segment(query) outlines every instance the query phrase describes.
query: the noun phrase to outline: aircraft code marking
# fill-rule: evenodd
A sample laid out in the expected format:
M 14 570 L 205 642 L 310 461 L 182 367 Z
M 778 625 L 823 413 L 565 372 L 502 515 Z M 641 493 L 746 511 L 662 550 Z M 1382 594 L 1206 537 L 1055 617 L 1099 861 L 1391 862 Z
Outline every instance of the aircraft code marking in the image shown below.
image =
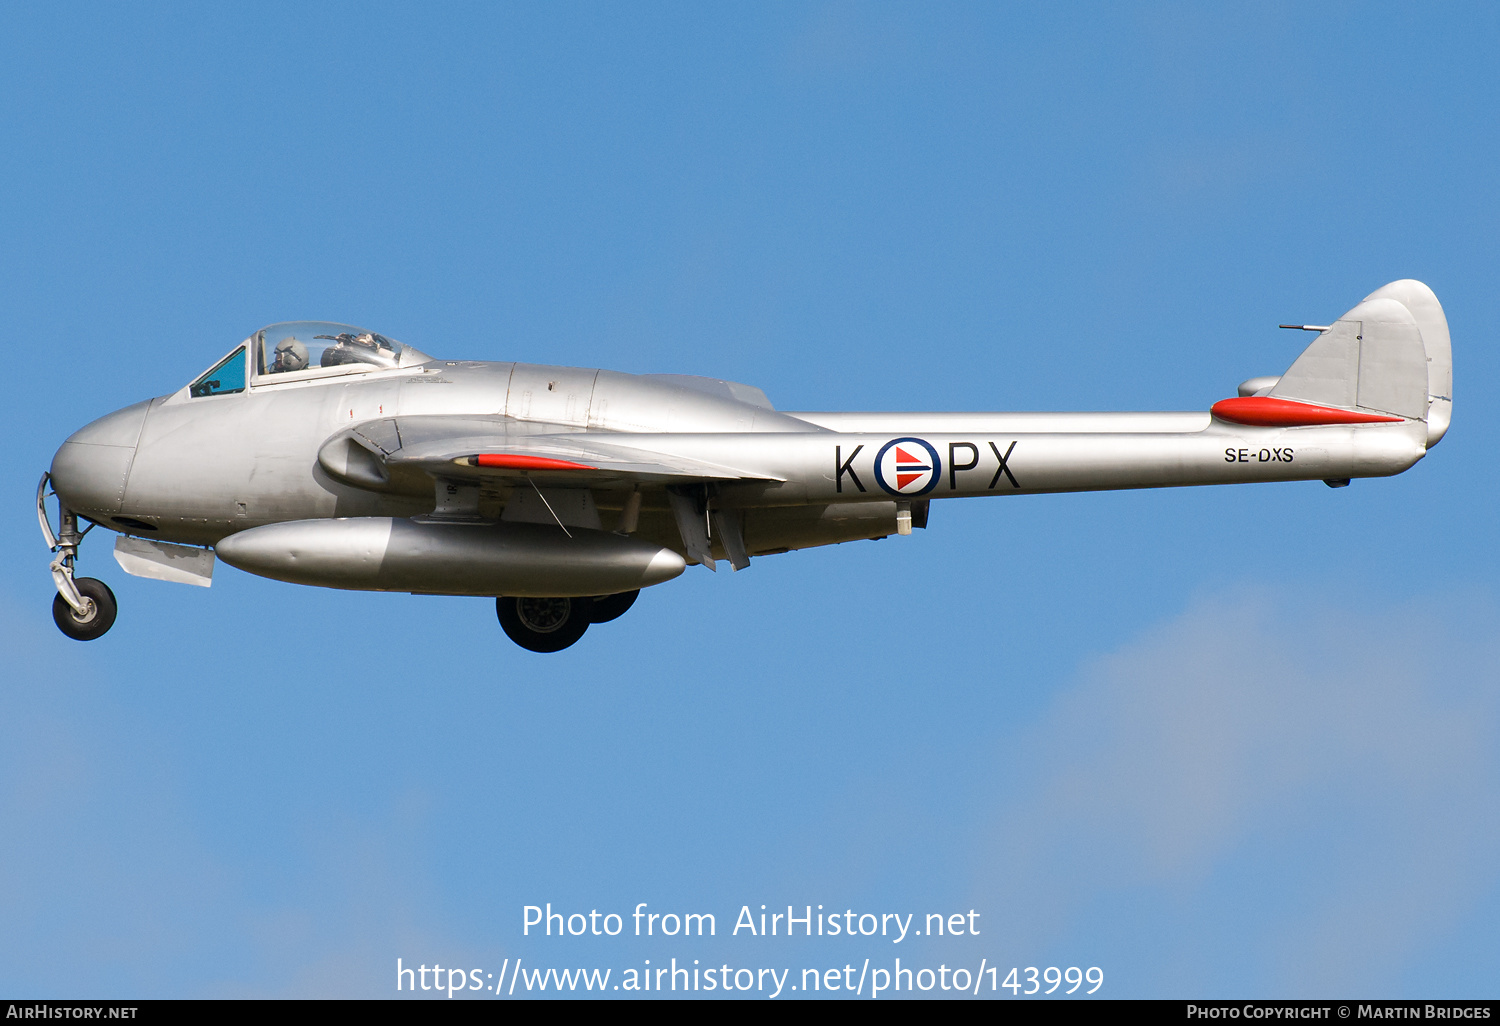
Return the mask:
M 874 455 L 872 468 L 877 486 L 888 494 L 899 496 L 921 496 L 933 491 L 943 479 L 943 461 L 936 446 L 924 439 L 913 436 L 904 436 L 887 441 Z M 1014 490 L 1021 487 L 1010 464 L 1018 442 L 1013 439 L 1003 451 L 996 442 L 953 441 L 947 445 L 947 486 L 949 491 L 960 491 L 959 473 L 979 469 L 982 462 L 993 458 L 993 463 L 982 470 L 994 470 L 985 490 L 995 490 L 1004 478 Z M 858 444 L 846 455 L 841 444 L 835 446 L 834 461 L 835 492 L 843 493 L 846 479 L 858 493 L 868 491 L 854 463 L 866 446 Z M 972 483 L 967 489 L 977 491 L 977 483 Z
M 1243 448 L 1225 448 L 1225 462 L 1231 463 L 1266 462 L 1284 462 L 1289 463 L 1294 461 L 1294 449 L 1288 448 L 1264 448 L 1257 450 Z

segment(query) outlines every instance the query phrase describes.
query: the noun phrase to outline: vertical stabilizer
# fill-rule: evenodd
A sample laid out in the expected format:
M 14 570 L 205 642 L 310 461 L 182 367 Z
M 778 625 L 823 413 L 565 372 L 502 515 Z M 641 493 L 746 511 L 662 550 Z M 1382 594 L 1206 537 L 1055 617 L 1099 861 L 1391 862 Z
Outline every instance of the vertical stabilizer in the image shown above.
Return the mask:
M 1450 334 L 1444 311 L 1433 291 L 1423 283 L 1409 278 L 1386 284 L 1365 299 L 1389 298 L 1402 303 L 1412 314 L 1419 328 L 1426 353 L 1428 385 L 1428 447 L 1435 445 L 1444 435 L 1450 423 L 1452 406 L 1452 363 Z
M 1384 286 L 1347 313 L 1314 340 L 1269 393 L 1273 397 L 1326 406 L 1398 416 L 1428 422 L 1428 446 L 1440 439 L 1448 426 L 1451 408 L 1451 350 L 1446 320 L 1433 292 L 1420 282 L 1406 279 Z

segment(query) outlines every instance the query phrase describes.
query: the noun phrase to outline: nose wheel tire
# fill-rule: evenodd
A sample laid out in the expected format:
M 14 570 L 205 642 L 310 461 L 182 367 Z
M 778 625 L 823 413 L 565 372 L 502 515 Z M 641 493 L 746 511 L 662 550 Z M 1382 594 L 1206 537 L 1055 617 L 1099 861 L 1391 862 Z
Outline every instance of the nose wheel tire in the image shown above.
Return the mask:
M 117 602 L 111 590 L 103 581 L 91 578 L 75 578 L 74 583 L 82 597 L 86 600 L 86 614 L 81 616 L 59 595 L 55 596 L 53 604 L 53 615 L 58 628 L 67 636 L 75 640 L 88 641 L 103 636 L 112 626 L 117 616 Z
M 515 643 L 528 650 L 541 653 L 557 652 L 570 646 L 583 636 L 591 621 L 590 615 L 591 599 L 577 598 L 499 597 L 496 601 L 498 619 L 504 631 Z

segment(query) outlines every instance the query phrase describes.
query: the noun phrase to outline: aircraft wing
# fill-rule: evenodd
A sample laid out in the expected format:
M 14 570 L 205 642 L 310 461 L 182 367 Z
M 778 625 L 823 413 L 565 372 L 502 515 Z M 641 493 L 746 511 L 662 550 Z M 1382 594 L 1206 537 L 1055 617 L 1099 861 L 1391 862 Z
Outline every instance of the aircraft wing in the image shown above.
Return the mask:
M 608 433 L 581 431 L 574 427 L 523 422 L 505 417 L 428 416 L 385 418 L 355 425 L 331 437 L 319 453 L 319 463 L 336 478 L 365 487 L 383 488 L 417 470 L 438 479 L 532 478 L 559 485 L 589 487 L 614 482 L 677 484 L 709 480 L 782 480 L 753 472 L 670 454 L 610 443 Z

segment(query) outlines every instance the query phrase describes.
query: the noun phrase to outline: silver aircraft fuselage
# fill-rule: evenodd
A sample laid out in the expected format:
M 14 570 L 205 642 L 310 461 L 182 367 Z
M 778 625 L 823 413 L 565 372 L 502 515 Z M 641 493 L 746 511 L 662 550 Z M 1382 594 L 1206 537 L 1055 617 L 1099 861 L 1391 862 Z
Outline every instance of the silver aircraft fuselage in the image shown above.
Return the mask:
M 1319 336 L 1285 376 L 1247 381 L 1239 396 L 1200 413 L 856 413 L 776 411 L 757 388 L 711 379 L 513 363 L 436 360 L 367 332 L 356 337 L 390 345 L 380 362 L 311 367 L 290 330 L 273 355 L 274 327 L 258 333 L 196 382 L 170 395 L 126 407 L 83 428 L 62 443 L 49 477 L 63 511 L 132 537 L 167 560 L 177 546 L 216 546 L 221 558 L 256 573 L 309 584 L 456 594 L 585 596 L 626 591 L 675 576 L 685 563 L 746 565 L 751 557 L 817 545 L 903 534 L 926 524 L 929 501 L 938 498 L 1298 480 L 1334 483 L 1400 473 L 1415 464 L 1446 430 L 1451 402 L 1451 358 L 1443 312 L 1425 285 L 1398 281 L 1374 294 Z

